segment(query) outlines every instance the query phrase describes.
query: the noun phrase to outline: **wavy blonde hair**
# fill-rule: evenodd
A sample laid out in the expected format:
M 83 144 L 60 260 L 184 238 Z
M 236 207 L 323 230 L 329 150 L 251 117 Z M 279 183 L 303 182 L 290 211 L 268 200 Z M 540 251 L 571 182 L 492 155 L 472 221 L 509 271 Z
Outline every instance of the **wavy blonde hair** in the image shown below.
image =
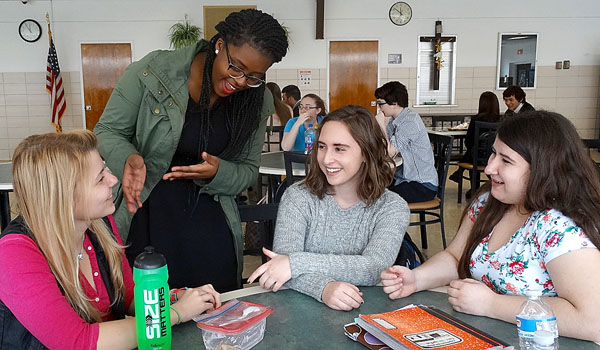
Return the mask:
M 13 181 L 18 213 L 22 216 L 29 230 L 28 234 L 34 240 L 45 257 L 68 302 L 81 317 L 88 322 L 101 322 L 103 316 L 85 294 L 79 279 L 78 257 L 73 253 L 81 250 L 81 241 L 75 238 L 75 215 L 76 197 L 85 198 L 88 194 L 92 185 L 90 181 L 90 155 L 97 150 L 98 143 L 95 135 L 86 129 L 68 133 L 34 135 L 25 139 L 17 146 L 13 158 Z M 91 218 L 89 229 L 96 234 L 108 261 L 116 301 L 123 297 L 125 290 L 122 271 L 122 246 L 118 244 L 102 218 Z

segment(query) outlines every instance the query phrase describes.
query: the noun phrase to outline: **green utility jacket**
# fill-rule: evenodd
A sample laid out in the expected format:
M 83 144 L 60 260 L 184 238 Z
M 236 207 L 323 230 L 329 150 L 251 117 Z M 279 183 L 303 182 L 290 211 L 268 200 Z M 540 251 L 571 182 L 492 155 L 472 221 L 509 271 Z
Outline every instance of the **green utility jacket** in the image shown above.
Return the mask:
M 121 237 L 126 242 L 133 215 L 129 213 L 121 188 L 121 183 L 125 162 L 130 155 L 136 153 L 143 157 L 147 170 L 145 183 L 141 193 L 142 204 L 168 169 L 179 142 L 185 118 L 189 94 L 188 85 L 191 63 L 197 53 L 208 49 L 209 45 L 207 41 L 201 40 L 196 44 L 177 51 L 154 51 L 129 66 L 114 89 L 103 113 L 94 130 L 99 139 L 99 150 L 108 167 L 119 178 L 119 183 L 113 188 L 116 210 L 114 217 L 117 223 Z M 201 187 L 201 192 L 212 195 L 221 204 L 233 236 L 233 240 L 237 254 L 238 274 L 241 278 L 243 263 L 243 245 L 240 219 L 235 200 L 235 196 L 250 186 L 257 178 L 267 119 L 274 111 L 273 98 L 269 90 L 265 89 L 260 125 L 248 141 L 249 152 L 242 152 L 238 158 L 230 161 L 221 159 L 217 173 L 212 180 L 195 180 L 196 184 Z

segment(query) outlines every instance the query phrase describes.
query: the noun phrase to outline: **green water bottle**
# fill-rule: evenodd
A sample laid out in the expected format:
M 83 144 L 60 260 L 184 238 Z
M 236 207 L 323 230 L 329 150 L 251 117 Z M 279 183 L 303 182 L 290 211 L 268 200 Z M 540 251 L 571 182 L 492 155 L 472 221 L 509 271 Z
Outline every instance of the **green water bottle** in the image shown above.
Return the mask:
M 139 350 L 171 350 L 171 327 L 168 276 L 166 260 L 162 254 L 155 252 L 153 247 L 147 246 L 145 251 L 138 255 L 134 261 L 133 276 L 135 285 L 134 290 L 137 341 Z

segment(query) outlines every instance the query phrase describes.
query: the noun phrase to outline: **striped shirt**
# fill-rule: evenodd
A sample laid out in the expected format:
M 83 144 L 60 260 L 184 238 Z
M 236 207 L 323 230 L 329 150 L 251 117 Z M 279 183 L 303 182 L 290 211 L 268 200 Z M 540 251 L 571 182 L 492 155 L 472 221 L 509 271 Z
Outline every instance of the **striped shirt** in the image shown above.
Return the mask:
M 394 178 L 394 185 L 404 182 L 409 182 L 413 181 L 421 183 L 426 187 L 436 192 L 438 184 L 437 173 L 434 164 L 434 158 L 427 131 L 419 114 L 408 108 L 404 108 L 398 116 L 392 118 L 388 124 L 386 129 L 388 137 L 391 143 L 402 157 L 403 161 L 402 165 L 397 169 Z

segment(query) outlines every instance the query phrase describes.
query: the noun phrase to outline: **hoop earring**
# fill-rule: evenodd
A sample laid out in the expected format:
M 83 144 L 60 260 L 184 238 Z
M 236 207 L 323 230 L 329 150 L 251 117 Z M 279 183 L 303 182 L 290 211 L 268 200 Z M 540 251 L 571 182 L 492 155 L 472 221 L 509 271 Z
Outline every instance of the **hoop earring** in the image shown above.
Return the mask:
M 217 49 L 215 49 L 215 54 L 218 54 L 219 52 L 219 50 Z

